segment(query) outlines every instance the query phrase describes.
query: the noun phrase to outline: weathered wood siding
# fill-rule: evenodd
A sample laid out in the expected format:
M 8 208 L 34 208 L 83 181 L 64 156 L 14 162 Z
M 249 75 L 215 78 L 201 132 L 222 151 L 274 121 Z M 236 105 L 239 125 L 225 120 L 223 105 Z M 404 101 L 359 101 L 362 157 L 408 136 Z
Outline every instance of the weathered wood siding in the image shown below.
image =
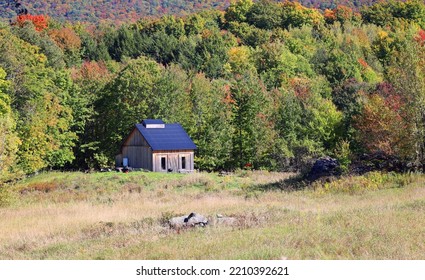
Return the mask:
M 152 170 L 152 153 L 151 149 L 144 138 L 138 130 L 134 129 L 124 143 L 122 147 L 122 158 L 128 158 L 128 166 L 135 168 L 141 168 L 149 170 Z
M 149 146 L 148 144 L 142 135 L 138 130 L 136 127 L 127 138 L 124 143 L 123 146 Z
M 157 172 L 166 172 L 170 171 L 175 172 L 190 172 L 194 170 L 194 151 L 190 150 L 181 150 L 177 151 L 153 151 L 153 167 L 152 171 Z M 182 165 L 182 160 L 183 156 L 185 159 L 185 163 L 186 165 L 184 169 Z M 163 157 L 165 160 L 165 168 L 164 170 L 161 162 Z

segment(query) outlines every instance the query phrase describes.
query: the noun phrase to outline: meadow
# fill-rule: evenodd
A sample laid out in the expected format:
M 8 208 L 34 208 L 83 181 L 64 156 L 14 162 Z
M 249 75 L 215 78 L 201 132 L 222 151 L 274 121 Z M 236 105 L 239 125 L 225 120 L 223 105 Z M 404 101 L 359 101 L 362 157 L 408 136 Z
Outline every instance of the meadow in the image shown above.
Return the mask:
M 425 176 L 420 174 L 370 173 L 364 176 L 346 177 L 330 182 L 315 183 L 308 185 L 290 179 L 294 174 L 259 171 L 239 171 L 222 177 L 215 173 L 167 174 L 141 172 L 121 173 L 106 173 L 50 172 L 28 178 L 0 191 L 0 259 L 349 259 L 425 259 Z M 212 223 L 205 227 L 178 231 L 170 229 L 165 222 L 171 217 L 190 213 L 196 212 L 208 217 Z M 236 224 L 222 225 L 214 223 L 218 214 L 236 218 Z

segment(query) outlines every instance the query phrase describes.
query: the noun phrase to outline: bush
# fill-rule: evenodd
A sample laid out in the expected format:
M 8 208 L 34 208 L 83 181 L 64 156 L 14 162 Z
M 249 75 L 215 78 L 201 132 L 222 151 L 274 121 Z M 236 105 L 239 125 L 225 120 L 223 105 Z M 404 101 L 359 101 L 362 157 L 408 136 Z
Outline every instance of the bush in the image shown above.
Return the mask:
M 334 152 L 334 157 L 338 160 L 342 174 L 346 174 L 347 173 L 349 169 L 349 165 L 351 164 L 351 155 L 350 144 L 348 141 L 344 140 L 339 143 L 338 144 Z
M 350 193 L 348 194 L 362 193 L 366 191 L 370 191 L 382 189 L 397 188 L 404 187 L 412 183 L 417 179 L 417 175 L 414 173 L 409 173 L 403 174 L 392 172 L 387 173 L 375 172 L 370 172 L 362 176 L 352 176 L 344 177 L 340 179 L 334 181 L 328 182 L 323 183 L 318 181 L 313 183 L 312 186 L 318 193 Z
M 3 186 L 0 186 L 0 207 L 5 207 L 10 206 L 14 202 L 16 198 L 15 195 L 10 189 Z

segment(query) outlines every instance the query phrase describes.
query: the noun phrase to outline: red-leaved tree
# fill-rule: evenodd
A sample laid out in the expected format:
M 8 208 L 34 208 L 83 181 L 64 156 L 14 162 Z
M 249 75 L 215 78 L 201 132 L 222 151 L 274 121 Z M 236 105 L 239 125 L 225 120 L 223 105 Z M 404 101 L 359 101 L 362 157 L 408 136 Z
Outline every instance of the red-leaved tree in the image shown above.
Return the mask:
M 411 150 L 413 145 L 413 140 L 410 132 L 412 131 L 412 122 L 406 114 L 405 109 L 406 104 L 403 98 L 394 88 L 391 84 L 384 82 L 377 86 L 376 90 L 371 94 L 365 94 L 364 98 L 365 103 L 360 116 L 355 118 L 355 126 L 358 131 L 359 139 L 368 152 L 374 153 L 379 152 L 404 158 L 411 154 Z
M 19 15 L 17 18 L 17 23 L 20 27 L 24 26 L 25 22 L 30 21 L 34 24 L 34 26 L 37 31 L 41 31 L 47 28 L 48 26 L 48 17 L 44 15 L 37 15 L 25 14 L 23 15 Z

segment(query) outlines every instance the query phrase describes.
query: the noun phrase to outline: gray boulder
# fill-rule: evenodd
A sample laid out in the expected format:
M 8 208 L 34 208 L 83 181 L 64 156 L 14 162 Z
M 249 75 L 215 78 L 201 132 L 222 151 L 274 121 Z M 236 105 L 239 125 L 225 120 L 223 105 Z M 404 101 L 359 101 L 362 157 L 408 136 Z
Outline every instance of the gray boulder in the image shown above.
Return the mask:
M 338 175 L 340 175 L 340 165 L 337 159 L 332 158 L 328 156 L 317 159 L 307 176 L 307 180 L 312 181 L 314 181 L 320 178 L 324 177 L 328 177 Z
M 203 227 L 207 225 L 208 223 L 208 219 L 201 215 L 196 213 L 190 213 L 190 214 L 186 216 L 174 217 L 169 220 L 169 224 L 170 228 L 177 229 L 192 227 L 196 227 L 198 226 Z

